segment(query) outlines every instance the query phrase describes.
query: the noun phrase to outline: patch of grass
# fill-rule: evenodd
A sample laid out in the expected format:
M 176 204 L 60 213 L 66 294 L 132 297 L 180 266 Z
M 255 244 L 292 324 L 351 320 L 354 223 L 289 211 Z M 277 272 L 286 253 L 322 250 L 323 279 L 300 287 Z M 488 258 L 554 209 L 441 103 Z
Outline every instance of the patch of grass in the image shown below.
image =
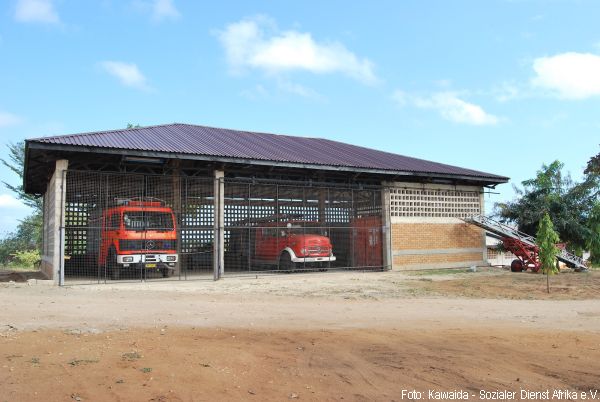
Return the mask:
M 7 360 L 11 361 L 11 363 L 13 359 L 20 358 L 24 357 L 24 355 L 18 355 L 14 354 L 16 355 L 9 355 L 5 356 Z
M 129 352 L 122 354 L 121 359 L 122 357 L 122 360 L 130 361 L 134 361 L 139 359 L 142 358 L 142 354 L 141 356 L 138 352 Z
M 143 367 L 145 368 L 141 368 L 140 371 L 144 373 L 149 373 L 153 371 L 153 369 L 148 367 Z
M 74 359 L 70 361 L 69 362 L 68 364 L 74 367 L 82 365 L 90 364 L 94 363 L 98 363 L 100 361 L 97 359 Z
M 415 276 L 421 276 L 442 275 L 448 275 L 455 274 L 468 273 L 472 272 L 468 269 L 462 268 L 453 268 L 449 269 L 427 269 L 412 271 L 407 271 L 402 273 Z
M 40 363 L 40 359 L 37 357 L 32 357 L 29 362 L 32 364 L 38 364 Z

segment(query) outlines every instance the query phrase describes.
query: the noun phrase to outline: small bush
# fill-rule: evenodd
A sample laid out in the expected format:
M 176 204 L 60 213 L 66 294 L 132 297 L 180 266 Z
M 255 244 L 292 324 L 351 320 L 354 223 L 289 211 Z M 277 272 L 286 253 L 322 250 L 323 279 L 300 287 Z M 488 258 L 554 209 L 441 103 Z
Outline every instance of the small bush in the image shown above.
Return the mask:
M 40 252 L 37 250 L 21 250 L 11 254 L 12 259 L 10 263 L 9 262 L 9 267 L 14 268 L 36 268 L 39 263 L 41 259 Z

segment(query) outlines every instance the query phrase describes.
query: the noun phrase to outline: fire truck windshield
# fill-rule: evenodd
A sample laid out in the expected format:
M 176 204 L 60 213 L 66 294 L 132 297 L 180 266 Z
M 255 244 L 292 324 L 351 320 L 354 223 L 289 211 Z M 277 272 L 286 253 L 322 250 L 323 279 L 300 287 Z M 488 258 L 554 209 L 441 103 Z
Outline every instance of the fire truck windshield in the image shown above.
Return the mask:
M 126 230 L 142 231 L 146 230 L 167 231 L 173 230 L 174 226 L 173 225 L 172 215 L 170 213 L 146 211 L 130 211 L 124 212 L 123 217 L 124 225 Z
M 326 228 L 317 227 L 309 226 L 292 225 L 291 227 L 287 228 L 289 234 L 296 235 L 318 235 L 327 236 L 327 232 Z

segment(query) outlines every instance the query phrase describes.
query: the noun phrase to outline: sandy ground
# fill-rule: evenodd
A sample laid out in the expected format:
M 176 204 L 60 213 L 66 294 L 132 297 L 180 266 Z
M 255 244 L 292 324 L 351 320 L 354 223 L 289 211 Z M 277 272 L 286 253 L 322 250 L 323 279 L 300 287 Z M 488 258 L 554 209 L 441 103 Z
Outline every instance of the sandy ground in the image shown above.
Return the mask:
M 410 400 L 401 390 L 465 390 L 471 400 L 479 400 L 479 391 L 512 390 L 518 392 L 511 400 L 520 400 L 520 389 L 538 391 L 565 389 L 587 393 L 589 399 L 600 386 L 600 274 L 562 274 L 552 279 L 552 294 L 545 294 L 545 281 L 540 275 L 514 274 L 496 269 L 475 273 L 337 273 L 227 279 L 216 283 L 208 281 L 78 286 L 60 288 L 22 284 L 0 284 L 0 401 L 45 400 L 189 401 L 194 400 Z

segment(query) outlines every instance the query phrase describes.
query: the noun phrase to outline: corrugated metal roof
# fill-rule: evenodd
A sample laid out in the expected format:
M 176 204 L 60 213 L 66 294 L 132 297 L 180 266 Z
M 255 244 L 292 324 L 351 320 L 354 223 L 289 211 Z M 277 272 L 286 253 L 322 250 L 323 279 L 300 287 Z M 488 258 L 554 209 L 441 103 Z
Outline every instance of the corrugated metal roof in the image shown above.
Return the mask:
M 29 143 L 37 143 L 143 151 L 147 151 L 246 159 L 265 161 L 321 165 L 326 166 L 384 170 L 392 172 L 405 172 L 468 176 L 484 178 L 505 182 L 508 178 L 488 173 L 400 155 L 330 140 L 244 131 L 185 124 L 175 123 L 165 125 L 47 137 L 30 139 Z

